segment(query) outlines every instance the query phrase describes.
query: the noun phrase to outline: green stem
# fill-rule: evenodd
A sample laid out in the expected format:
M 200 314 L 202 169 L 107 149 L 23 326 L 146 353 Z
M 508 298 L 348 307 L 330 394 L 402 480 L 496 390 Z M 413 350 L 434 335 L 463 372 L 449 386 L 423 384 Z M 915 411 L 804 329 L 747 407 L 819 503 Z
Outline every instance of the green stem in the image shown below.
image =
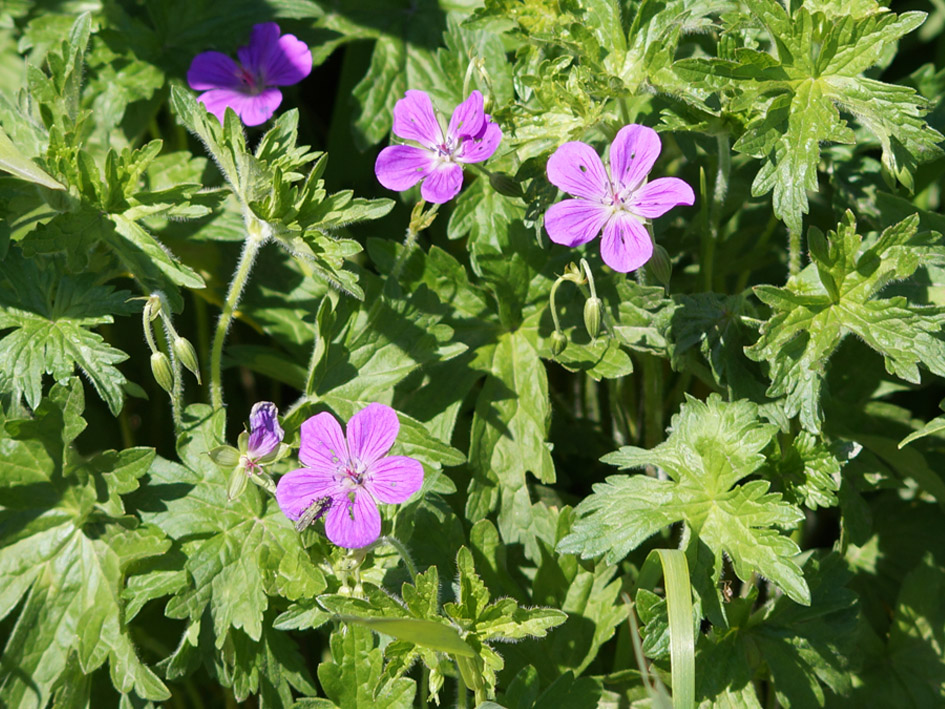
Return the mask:
M 795 276 L 800 272 L 801 256 L 801 235 L 799 231 L 789 230 L 789 276 Z
M 549 298 L 550 300 L 550 309 L 555 331 L 560 332 L 561 330 L 559 319 L 556 310 L 555 299 L 557 290 L 561 283 L 566 279 L 563 277 L 559 277 L 553 284 L 551 289 Z
M 709 291 L 713 290 L 714 264 L 716 246 L 720 236 L 722 212 L 729 185 L 731 166 L 730 146 L 728 133 L 721 133 L 716 136 L 718 153 L 717 170 L 709 214 L 709 232 L 702 263 L 704 278 L 704 288 Z
M 222 374 L 222 354 L 224 341 L 240 298 L 246 284 L 256 257 L 260 248 L 267 238 L 267 225 L 252 215 L 247 215 L 247 237 L 235 272 L 228 291 L 221 315 L 215 330 L 211 354 L 211 403 L 214 409 L 223 407 Z
M 645 447 L 652 448 L 661 442 L 663 435 L 663 393 L 662 368 L 660 360 L 651 355 L 642 355 L 643 372 L 642 370 L 643 384 L 644 412 L 645 421 L 644 432 Z

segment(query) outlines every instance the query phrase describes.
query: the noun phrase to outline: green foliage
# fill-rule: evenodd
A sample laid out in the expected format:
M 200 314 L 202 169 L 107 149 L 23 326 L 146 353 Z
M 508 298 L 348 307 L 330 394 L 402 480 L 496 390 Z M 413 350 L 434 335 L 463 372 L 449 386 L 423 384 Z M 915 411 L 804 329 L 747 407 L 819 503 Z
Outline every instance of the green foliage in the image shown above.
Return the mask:
M 163 700 L 171 696 L 163 683 L 138 657 L 121 615 L 123 578 L 130 564 L 166 552 L 170 543 L 157 527 L 137 521 L 121 498 L 137 489 L 154 456 L 153 449 L 139 448 L 104 452 L 86 460 L 70 445 L 86 425 L 81 416 L 84 406 L 81 384 L 74 378 L 55 385 L 30 419 L 4 418 L 4 457 L 7 474 L 2 478 L 4 538 L 0 553 L 0 568 L 6 581 L 0 600 L 0 617 L 20 608 L 0 662 L 0 684 L 5 702 L 24 707 L 43 707 L 63 688 L 75 666 L 86 676 L 108 661 L 111 680 L 117 690 L 148 700 Z M 88 685 L 76 692 L 75 701 L 88 702 Z
M 108 3 L 9 1 L 0 6 L 0 569 L 0 705 L 15 707 L 121 706 L 412 707 L 435 702 L 520 709 L 686 704 L 707 707 L 940 706 L 943 702 L 942 584 L 945 554 L 943 402 L 945 295 L 943 115 L 945 10 L 901 11 L 870 0 L 484 0 L 233 0 L 112 0 Z M 299 466 L 300 426 L 324 410 L 345 422 L 373 401 L 392 406 L 401 425 L 389 453 L 420 461 L 423 485 L 404 505 L 379 504 L 382 537 L 360 550 L 335 548 L 319 519 L 299 533 L 272 496 L 281 477 Z M 633 275 L 605 267 L 597 238 L 572 249 L 550 242 L 542 218 L 563 195 L 547 180 L 548 158 L 566 141 L 584 141 L 606 161 L 615 134 L 630 122 L 660 130 L 662 150 L 648 178 L 679 177 L 694 187 L 696 203 L 648 221 L 657 257 Z M 462 191 L 446 205 L 420 205 L 417 187 L 396 196 L 375 180 L 377 151 L 404 138 L 391 135 L 394 106 L 409 89 L 427 91 L 444 127 L 453 109 L 477 89 L 504 139 L 489 161 L 463 167 Z M 264 126 L 246 128 L 232 110 L 219 122 L 187 86 L 188 66 L 204 50 L 239 57 L 253 26 L 268 21 L 311 47 L 314 72 L 296 86 L 280 86 L 281 104 Z M 252 406 L 274 401 L 285 436 L 278 455 L 228 491 Z M 151 356 L 165 363 L 162 389 L 148 373 Z M 673 559 L 675 571 L 660 582 L 655 559 Z
M 818 189 L 817 171 L 823 142 L 855 143 L 855 133 L 837 109 L 843 110 L 874 135 L 883 149 L 883 166 L 911 190 L 917 164 L 940 155 L 942 135 L 921 120 L 930 109 L 928 102 L 908 87 L 894 86 L 863 76 L 863 72 L 881 61 L 887 47 L 922 24 L 925 13 L 909 12 L 899 15 L 874 7 L 853 9 L 849 14 L 816 7 L 816 3 L 803 3 L 791 13 L 775 0 L 753 0 L 747 4 L 750 14 L 749 23 L 764 30 L 770 51 L 740 41 L 746 18 L 733 15 L 726 29 L 731 57 L 712 59 L 697 58 L 680 61 L 673 67 L 684 78 L 694 79 L 701 88 L 730 95 L 724 108 L 747 121 L 734 149 L 764 161 L 751 186 L 754 197 L 773 191 L 774 213 L 794 232 L 801 232 L 803 215 L 810 211 L 806 191 Z
M 558 544 L 559 552 L 579 553 L 586 558 L 605 553 L 610 563 L 615 563 L 665 526 L 683 520 L 692 533 L 691 545 L 701 541 L 715 556 L 715 569 L 721 569 L 723 552 L 730 560 L 737 577 L 747 581 L 753 573 L 760 573 L 778 585 L 792 600 L 809 605 L 810 593 L 794 557 L 799 551 L 795 543 L 772 528 L 792 529 L 803 517 L 797 507 L 782 501 L 780 494 L 768 492 L 769 483 L 760 479 L 735 485 L 760 468 L 766 460 L 762 452 L 769 444 L 775 428 L 758 420 L 757 408 L 746 401 L 726 403 L 714 395 L 705 403 L 690 399 L 674 419 L 669 438 L 651 451 L 629 446 L 604 457 L 603 461 L 624 468 L 656 466 L 670 478 L 662 481 L 645 475 L 609 477 L 606 483 L 594 485 L 594 493 L 575 509 L 579 517 L 572 533 Z M 658 508 L 651 505 L 652 500 L 659 500 Z
M 940 309 L 913 306 L 903 297 L 879 298 L 875 297 L 890 281 L 905 279 L 914 273 L 923 257 L 943 252 L 933 245 L 938 235 L 916 234 L 919 219 L 912 217 L 886 229 L 873 244 L 862 250 L 853 215 L 848 211 L 836 231 L 824 236 L 815 231 L 809 234 L 812 263 L 782 289 L 767 285 L 754 288 L 758 297 L 772 308 L 772 317 L 763 325 L 759 341 L 745 352 L 754 359 L 768 361 L 772 383 L 767 392 L 771 397 L 783 397 L 788 416 L 800 415 L 801 424 L 811 432 L 818 432 L 823 419 L 820 398 L 827 361 L 847 334 L 854 333 L 884 357 L 886 372 L 918 384 L 920 363 L 937 374 L 945 374 L 945 342 L 941 337 Z

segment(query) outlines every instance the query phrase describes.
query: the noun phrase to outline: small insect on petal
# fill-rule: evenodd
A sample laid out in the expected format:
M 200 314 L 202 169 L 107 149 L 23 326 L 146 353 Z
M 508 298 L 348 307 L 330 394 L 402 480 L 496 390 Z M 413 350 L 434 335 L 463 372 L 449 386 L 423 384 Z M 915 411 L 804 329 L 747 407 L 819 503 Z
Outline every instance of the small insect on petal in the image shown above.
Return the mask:
M 333 498 L 329 496 L 325 496 L 314 501 L 310 507 L 304 512 L 297 522 L 295 526 L 296 531 L 300 533 L 319 519 L 330 509 L 333 503 Z

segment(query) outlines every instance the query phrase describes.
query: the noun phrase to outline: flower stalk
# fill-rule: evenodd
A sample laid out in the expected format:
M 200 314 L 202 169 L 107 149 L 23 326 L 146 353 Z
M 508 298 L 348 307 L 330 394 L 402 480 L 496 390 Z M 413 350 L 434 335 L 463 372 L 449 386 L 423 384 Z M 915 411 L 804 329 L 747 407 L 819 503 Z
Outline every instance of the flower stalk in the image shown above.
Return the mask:
M 240 299 L 247 282 L 259 250 L 269 237 L 269 226 L 246 209 L 245 215 L 247 230 L 247 235 L 239 261 L 228 291 L 221 315 L 215 329 L 211 352 L 211 403 L 214 409 L 223 407 L 222 376 L 222 354 L 224 341 Z

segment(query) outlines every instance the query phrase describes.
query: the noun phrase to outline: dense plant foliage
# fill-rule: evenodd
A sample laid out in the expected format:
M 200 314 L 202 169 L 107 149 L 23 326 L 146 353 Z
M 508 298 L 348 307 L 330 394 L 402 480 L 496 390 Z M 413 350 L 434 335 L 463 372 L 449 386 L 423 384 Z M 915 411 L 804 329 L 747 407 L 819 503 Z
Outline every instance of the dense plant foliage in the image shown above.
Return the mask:
M 945 703 L 945 425 L 945 332 L 944 154 L 945 6 L 887 8 L 872 0 L 278 0 L 9 0 L 0 7 L 0 705 L 12 707 L 201 706 L 319 707 L 500 706 L 940 707 Z

